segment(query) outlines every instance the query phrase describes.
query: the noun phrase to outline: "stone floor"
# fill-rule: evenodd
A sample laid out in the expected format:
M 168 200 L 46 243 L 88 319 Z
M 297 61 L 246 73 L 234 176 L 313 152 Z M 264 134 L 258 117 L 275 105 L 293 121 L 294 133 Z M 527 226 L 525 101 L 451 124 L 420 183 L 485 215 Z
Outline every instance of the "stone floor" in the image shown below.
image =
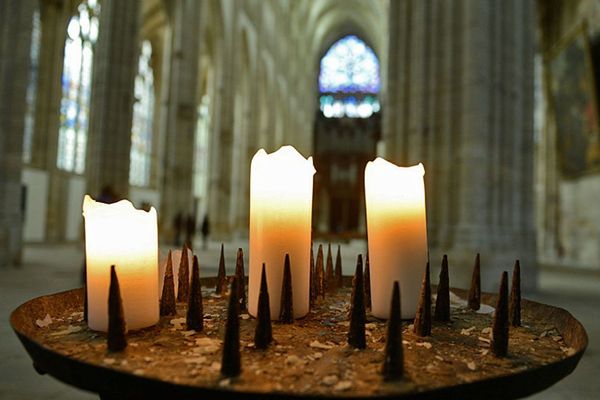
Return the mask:
M 30 360 L 8 324 L 9 313 L 24 301 L 40 295 L 68 289 L 79 286 L 82 252 L 77 246 L 70 245 L 52 246 L 28 246 L 24 255 L 25 264 L 19 269 L 0 267 L 0 317 L 3 321 L 0 325 L 0 400 L 33 399 L 92 399 L 97 397 L 61 383 L 50 377 L 38 375 L 32 367 Z M 600 369 L 600 275 L 583 275 L 544 271 L 540 275 L 539 292 L 525 297 L 566 308 L 583 323 L 590 337 L 590 345 L 579 366 L 573 374 L 551 388 L 531 398 L 540 400 L 569 399 L 596 399 L 600 397 L 600 380 L 598 376 Z M 203 275 L 215 275 L 218 258 L 218 244 L 210 243 L 208 251 L 201 251 L 200 257 Z M 353 255 L 363 250 L 364 244 L 359 242 L 343 247 L 345 274 L 353 273 Z M 226 246 L 229 269 L 234 265 L 235 250 L 240 243 L 231 243 Z

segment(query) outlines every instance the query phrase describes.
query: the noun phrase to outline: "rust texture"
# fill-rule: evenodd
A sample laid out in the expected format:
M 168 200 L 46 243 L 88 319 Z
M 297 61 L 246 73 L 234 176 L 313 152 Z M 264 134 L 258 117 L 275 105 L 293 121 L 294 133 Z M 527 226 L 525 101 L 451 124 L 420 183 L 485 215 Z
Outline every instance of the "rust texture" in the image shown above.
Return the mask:
M 386 381 L 396 381 L 402 379 L 404 370 L 402 335 L 400 293 L 399 284 L 396 280 L 393 285 L 393 291 L 390 310 L 390 315 L 387 324 L 387 330 L 383 368 L 383 379 Z
M 186 324 L 188 330 L 194 330 L 198 332 L 203 330 L 203 301 L 200 281 L 198 260 L 195 254 L 193 258 L 192 277 L 187 311 L 186 316 Z
M 342 246 L 338 245 L 335 264 L 335 277 L 336 287 L 339 288 L 343 287 L 343 279 L 342 266 L 341 251 L 341 247 Z
M 316 278 L 316 292 L 317 298 L 319 297 L 323 300 L 325 297 L 325 274 L 323 262 L 323 250 L 322 245 L 319 245 L 317 254 L 316 267 L 316 272 L 315 270 Z
M 437 294 L 435 312 L 434 317 L 435 321 L 446 322 L 450 321 L 450 310 L 449 287 L 449 279 L 448 262 L 447 255 L 444 255 L 443 257 L 437 290 Z
M 468 295 L 468 305 L 470 309 L 475 310 L 479 310 L 481 302 L 481 283 L 480 260 L 480 255 L 481 254 L 477 253 L 473 269 L 470 289 Z
M 245 274 L 244 263 L 243 252 L 242 248 L 238 248 L 237 254 L 236 265 L 236 277 L 238 281 L 238 291 L 239 311 L 241 312 L 247 310 L 246 294 L 245 287 Z
M 355 348 L 362 349 L 366 348 L 366 335 L 365 331 L 366 317 L 364 290 L 363 265 L 362 255 L 358 254 L 355 274 L 353 280 L 353 285 L 351 299 L 350 324 L 348 334 L 348 344 Z
M 290 260 L 289 254 L 285 255 L 284 269 L 281 293 L 281 302 L 279 319 L 280 323 L 289 324 L 293 323 L 294 319 L 293 314 L 293 303 L 292 280 Z
M 371 290 L 370 269 L 369 254 L 368 252 L 366 253 L 365 264 L 364 276 L 365 286 L 365 303 L 367 308 L 371 310 Z
M 228 377 L 235 377 L 241 374 L 240 336 L 239 309 L 240 304 L 238 300 L 238 279 L 236 275 L 232 281 L 230 289 L 230 293 L 223 346 L 221 369 L 221 375 Z
M 108 321 L 107 344 L 108 351 L 113 352 L 118 352 L 122 351 L 127 347 L 126 332 L 126 322 L 125 322 L 119 283 L 116 271 L 115 265 L 111 265 L 108 303 Z
M 431 297 L 430 274 L 430 267 L 429 262 L 427 262 L 420 292 L 419 300 L 416 312 L 416 316 L 414 320 L 413 331 L 417 335 L 422 337 L 431 335 Z
M 509 316 L 510 326 L 517 327 L 521 326 L 521 293 L 520 270 L 520 261 L 516 260 L 513 270 L 512 277 L 511 289 L 510 293 Z
M 169 250 L 165 272 L 164 277 L 161 299 L 160 300 L 160 316 L 169 316 L 176 315 L 176 303 L 174 283 L 173 269 L 172 262 L 172 255 L 171 250 Z
M 272 334 L 272 330 L 270 308 L 270 302 L 266 277 L 265 262 L 262 266 L 260 290 L 259 295 L 257 311 L 257 321 L 254 338 L 255 348 L 263 350 L 268 348 L 273 339 Z
M 508 313 L 508 274 L 505 270 L 502 274 L 500 286 L 495 310 L 493 320 L 491 341 L 490 345 L 492 353 L 498 357 L 503 357 L 507 355 L 508 351 L 509 328 Z
M 329 243 L 328 246 L 326 261 L 325 287 L 327 292 L 331 292 L 335 291 L 336 287 L 336 283 L 334 279 L 334 269 L 332 255 L 331 250 L 331 246 Z
M 215 291 L 216 294 L 222 294 L 225 290 L 226 292 L 227 280 L 225 263 L 224 250 L 224 245 L 222 242 L 221 246 L 219 264 L 218 270 L 217 281 Z
M 187 302 L 189 294 L 189 271 L 188 248 L 184 243 L 182 250 L 181 258 L 179 268 L 178 279 L 177 302 Z

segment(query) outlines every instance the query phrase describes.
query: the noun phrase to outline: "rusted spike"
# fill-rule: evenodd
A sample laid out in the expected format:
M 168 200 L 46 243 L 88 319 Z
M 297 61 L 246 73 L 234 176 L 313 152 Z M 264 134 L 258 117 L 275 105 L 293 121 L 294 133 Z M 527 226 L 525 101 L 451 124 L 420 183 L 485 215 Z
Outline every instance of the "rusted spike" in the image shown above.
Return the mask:
M 365 264 L 364 278 L 365 284 L 365 303 L 367 308 L 371 310 L 371 290 L 370 269 L 369 254 L 367 251 L 366 255 Z
M 323 263 L 323 249 L 321 243 L 318 248 L 316 266 L 316 280 L 317 286 L 316 284 L 317 291 L 316 295 L 322 299 L 326 298 L 325 297 L 325 273 Z
M 201 286 L 199 272 L 199 266 L 197 256 L 194 254 L 193 259 L 192 276 L 186 320 L 187 330 L 194 330 L 198 332 L 203 330 L 203 308 Z
M 188 248 L 184 243 L 182 250 L 181 258 L 179 268 L 178 279 L 177 302 L 187 302 L 189 295 L 189 271 Z
M 108 304 L 108 321 L 107 344 L 108 351 L 115 352 L 123 351 L 127 346 L 126 333 L 127 329 L 123 309 L 119 283 L 116 272 L 115 265 L 111 265 Z
M 441 269 L 439 277 L 439 281 L 437 289 L 437 294 L 435 312 L 434 317 L 435 321 L 446 322 L 450 321 L 450 311 L 449 288 L 449 279 L 448 262 L 447 255 L 444 255 L 443 257 Z
M 316 299 L 316 281 L 314 253 L 313 246 L 312 242 L 311 241 L 310 258 L 310 267 L 309 282 L 309 286 L 310 306 L 312 307 L 313 306 Z
M 335 264 L 335 275 L 336 287 L 339 288 L 343 287 L 343 279 L 342 266 L 341 251 L 341 247 L 342 246 L 338 245 Z
M 511 326 L 516 327 L 521 326 L 521 291 L 520 268 L 520 261 L 516 260 L 513 270 L 510 297 L 509 318 Z
M 289 324 L 293 323 L 294 319 L 293 314 L 293 303 L 292 280 L 290 261 L 289 254 L 286 254 L 285 257 L 283 278 L 281 296 L 281 302 L 279 319 L 280 323 Z
M 502 274 L 498 297 L 496 305 L 496 309 L 494 313 L 492 331 L 492 336 L 490 346 L 493 354 L 499 357 L 503 357 L 507 355 L 508 351 L 509 328 L 508 313 L 508 274 L 505 270 Z
M 266 277 L 265 262 L 262 266 L 260 290 L 259 294 L 257 312 L 257 323 L 255 331 L 254 341 L 256 349 L 267 349 L 272 341 L 272 331 L 270 311 L 270 302 Z
M 471 284 L 470 289 L 468 295 L 468 305 L 470 309 L 475 310 L 480 310 L 481 288 L 480 261 L 480 255 L 481 254 L 477 253 L 473 269 Z
M 431 335 L 431 297 L 430 274 L 430 267 L 429 262 L 427 262 L 420 293 L 420 296 L 416 312 L 416 316 L 414 320 L 413 331 L 415 334 L 422 337 Z
M 239 321 L 238 280 L 236 275 L 231 283 L 227 317 L 223 347 L 221 370 L 221 375 L 228 377 L 233 377 L 238 376 L 241 372 L 240 337 Z
M 176 315 L 176 303 L 174 283 L 173 269 L 172 262 L 172 253 L 169 249 L 163 283 L 162 294 L 160 301 L 160 316 L 169 316 Z
M 334 269 L 332 255 L 331 250 L 331 246 L 332 245 L 328 244 L 328 248 L 326 262 L 326 266 L 325 283 L 326 291 L 329 292 L 335 291 L 336 285 L 334 278 Z
M 355 348 L 362 349 L 366 349 L 366 338 L 365 333 L 366 315 L 364 293 L 363 264 L 362 256 L 360 253 L 357 258 L 357 263 L 355 273 L 353 280 L 353 286 L 351 300 L 350 322 L 347 341 L 349 345 Z
M 238 300 L 240 304 L 239 311 L 246 311 L 247 307 L 246 302 L 245 279 L 244 261 L 242 248 L 238 248 L 236 263 L 236 276 L 238 280 Z
M 387 331 L 383 369 L 383 379 L 386 381 L 394 381 L 401 380 L 403 376 L 403 353 L 401 320 L 400 291 L 398 281 L 394 281 L 390 315 L 387 324 Z
M 215 290 L 215 294 L 222 294 L 225 289 L 226 291 L 227 280 L 225 263 L 224 250 L 224 245 L 222 242 L 220 256 L 218 273 L 217 278 L 217 282 Z

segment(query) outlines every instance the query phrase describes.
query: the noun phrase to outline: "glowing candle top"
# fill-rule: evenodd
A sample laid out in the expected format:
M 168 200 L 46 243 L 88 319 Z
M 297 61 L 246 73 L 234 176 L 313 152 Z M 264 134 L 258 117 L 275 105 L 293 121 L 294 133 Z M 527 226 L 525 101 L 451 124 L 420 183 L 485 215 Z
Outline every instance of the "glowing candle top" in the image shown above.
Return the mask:
M 378 207 L 383 207 L 394 210 L 404 212 L 411 210 L 423 210 L 425 194 L 424 191 L 423 178 L 425 171 L 422 163 L 408 167 L 400 167 L 382 158 L 378 157 L 373 161 L 368 162 L 365 171 L 365 183 L 366 189 L 370 194 L 368 201 L 376 201 Z
M 285 201 L 304 200 L 308 185 L 302 184 L 308 179 L 312 182 L 312 176 L 316 171 L 313 165 L 313 161 L 312 157 L 305 158 L 292 146 L 286 145 L 274 152 L 269 154 L 262 148 L 256 153 L 251 162 L 252 180 L 252 190 L 254 199 L 267 200 L 270 205 Z M 287 208 L 284 203 L 280 205 Z M 312 191 L 312 183 L 310 188 Z

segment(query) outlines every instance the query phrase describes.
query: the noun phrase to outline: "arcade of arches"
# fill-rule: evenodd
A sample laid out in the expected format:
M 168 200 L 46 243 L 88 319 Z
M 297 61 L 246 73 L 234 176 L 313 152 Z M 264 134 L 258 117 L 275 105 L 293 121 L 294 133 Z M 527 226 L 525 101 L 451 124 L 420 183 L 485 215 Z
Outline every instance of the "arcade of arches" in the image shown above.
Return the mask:
M 539 83 L 545 64 L 542 56 L 591 9 L 591 0 L 564 2 L 450 0 L 446 1 L 377 0 L 0 0 L 0 265 L 19 264 L 23 244 L 81 241 L 81 200 L 84 194 L 130 198 L 138 207 L 154 206 L 159 210 L 160 237 L 165 243 L 174 240 L 174 221 L 193 216 L 196 226 L 208 214 L 213 241 L 248 237 L 249 160 L 260 147 L 272 152 L 285 143 L 294 145 L 302 154 L 314 156 L 316 170 L 313 221 L 314 236 L 335 241 L 365 239 L 363 172 L 365 163 L 379 155 L 404 166 L 424 162 L 426 173 L 429 248 L 432 260 L 447 252 L 456 265 L 456 281 L 466 280 L 476 252 L 483 253 L 491 271 L 487 289 L 517 257 L 526 265 L 524 283 L 533 288 L 539 263 L 600 269 L 599 224 L 590 224 L 594 211 L 579 208 L 583 198 L 600 192 L 598 174 L 565 181 L 558 168 L 552 112 L 544 106 L 546 93 Z M 589 26 L 596 33 L 600 22 Z

